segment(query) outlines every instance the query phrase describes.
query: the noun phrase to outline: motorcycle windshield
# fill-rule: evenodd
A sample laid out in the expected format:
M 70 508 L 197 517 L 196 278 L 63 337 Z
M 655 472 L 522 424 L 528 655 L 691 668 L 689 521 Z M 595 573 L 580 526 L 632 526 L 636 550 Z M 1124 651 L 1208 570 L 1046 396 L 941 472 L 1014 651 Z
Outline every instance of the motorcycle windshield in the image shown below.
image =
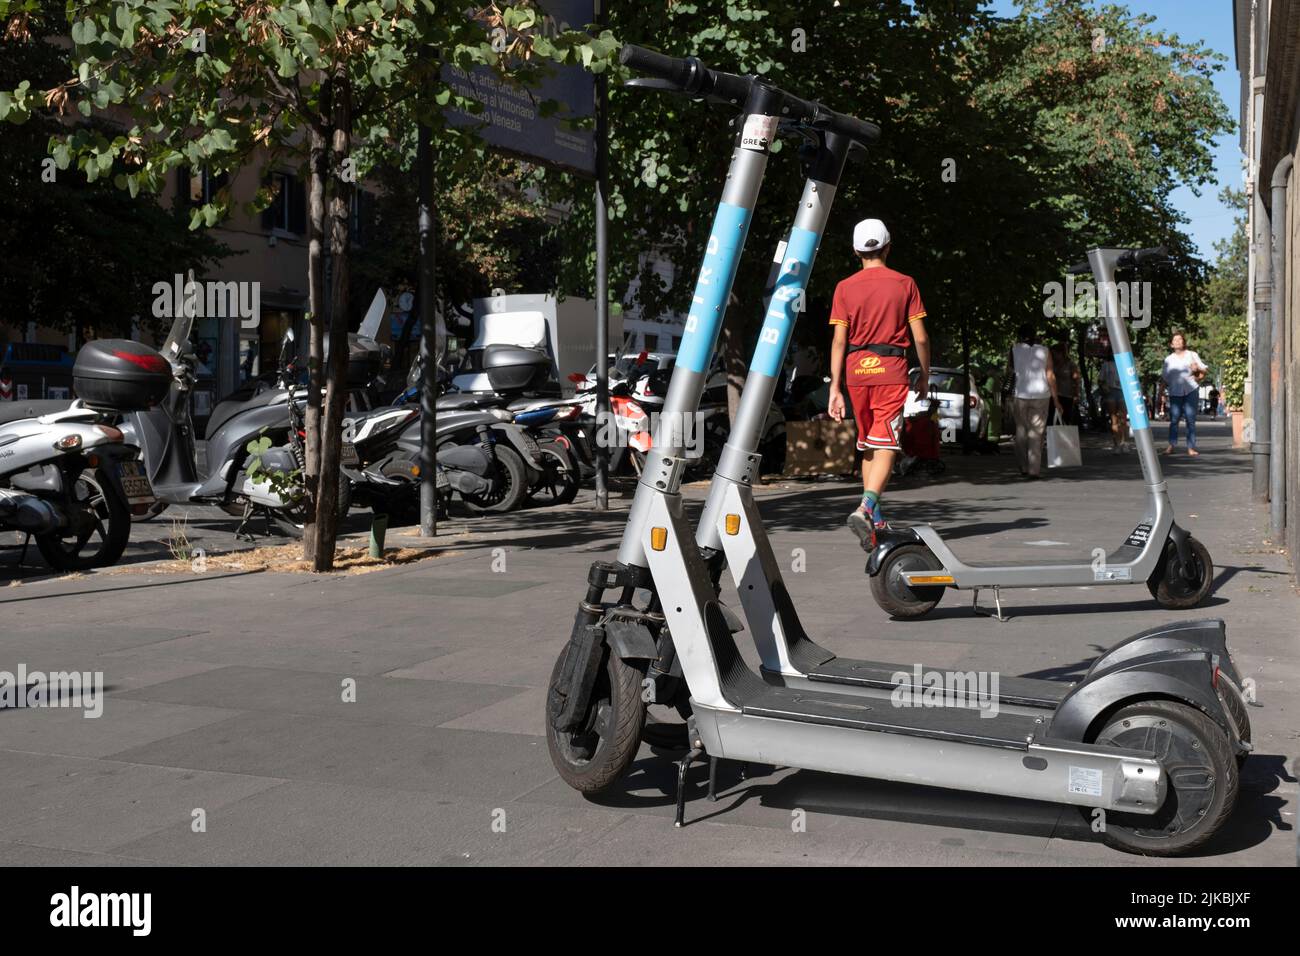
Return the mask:
M 193 320 L 193 316 L 185 314 L 188 310 L 182 309 L 180 314 L 175 318 L 170 332 L 164 343 L 162 350 L 163 355 L 170 360 L 175 359 L 189 350 L 190 338 Z

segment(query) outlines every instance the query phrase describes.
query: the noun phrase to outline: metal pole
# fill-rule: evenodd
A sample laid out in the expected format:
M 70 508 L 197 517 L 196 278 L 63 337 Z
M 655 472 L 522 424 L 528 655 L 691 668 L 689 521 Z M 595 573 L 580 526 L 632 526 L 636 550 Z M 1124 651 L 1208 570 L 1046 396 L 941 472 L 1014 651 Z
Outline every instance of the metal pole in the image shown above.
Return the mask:
M 1254 322 L 1255 352 L 1252 367 L 1252 435 L 1249 441 L 1253 460 L 1252 477 L 1252 493 L 1255 500 L 1262 503 L 1267 502 L 1269 486 L 1272 397 L 1270 369 L 1272 354 L 1271 302 L 1273 291 L 1270 256 L 1271 248 L 1270 226 L 1262 194 L 1262 185 L 1257 183 L 1254 192 L 1256 230 L 1252 252 L 1255 263 L 1255 309 Z
M 435 254 L 432 205 L 433 199 L 433 174 L 430 126 L 421 122 L 418 130 L 417 159 L 419 192 L 418 204 L 419 270 L 418 297 L 418 316 L 421 327 L 420 355 L 423 363 L 423 375 L 421 393 L 420 512 L 420 532 L 423 537 L 436 536 L 436 405 L 437 355 L 435 317 L 433 305 L 435 298 Z
M 596 154 L 595 218 L 596 273 L 595 282 L 596 312 L 595 348 L 596 390 L 596 433 L 598 437 L 605 433 L 602 427 L 609 417 L 608 371 L 608 247 L 606 193 L 608 158 L 607 95 L 607 74 L 603 72 L 596 77 L 595 132 Z M 595 475 L 596 509 L 600 511 L 608 510 L 607 476 L 608 460 L 607 450 L 595 443 Z M 598 29 L 605 23 L 604 3 L 597 0 L 595 18 Z
M 1271 539 L 1276 546 L 1282 544 L 1286 524 L 1285 477 L 1286 467 L 1286 383 L 1284 374 L 1287 345 L 1286 313 L 1287 295 L 1286 241 L 1287 181 L 1295 160 L 1288 154 L 1276 166 L 1271 180 L 1272 276 L 1275 293 L 1272 297 L 1272 347 L 1270 357 L 1270 385 L 1273 408 L 1270 433 L 1271 450 L 1269 483 Z

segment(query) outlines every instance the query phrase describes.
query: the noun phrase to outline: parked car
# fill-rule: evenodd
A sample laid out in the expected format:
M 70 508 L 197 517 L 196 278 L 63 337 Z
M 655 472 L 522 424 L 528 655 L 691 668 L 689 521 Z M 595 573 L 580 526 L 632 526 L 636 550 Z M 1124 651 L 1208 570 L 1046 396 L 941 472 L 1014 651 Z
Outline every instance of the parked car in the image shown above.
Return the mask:
M 940 432 L 945 442 L 954 443 L 959 440 L 963 421 L 963 405 L 969 405 L 971 434 L 978 439 L 986 433 L 988 422 L 988 411 L 984 401 L 974 386 L 968 383 L 964 370 L 944 367 L 931 367 L 929 382 L 932 397 L 937 400 Z M 912 368 L 908 374 L 912 389 L 909 394 L 909 405 L 920 401 L 915 386 L 920 375 L 920 368 Z

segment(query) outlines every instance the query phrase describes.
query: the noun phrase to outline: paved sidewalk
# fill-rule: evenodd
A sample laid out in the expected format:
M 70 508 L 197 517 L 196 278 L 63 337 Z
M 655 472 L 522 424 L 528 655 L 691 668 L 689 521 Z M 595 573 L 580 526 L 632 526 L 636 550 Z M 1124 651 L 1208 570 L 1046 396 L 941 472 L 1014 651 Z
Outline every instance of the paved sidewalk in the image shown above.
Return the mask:
M 542 728 L 544 687 L 568 631 L 590 561 L 613 555 L 629 500 L 616 498 L 609 514 L 594 514 L 586 491 L 574 506 L 445 523 L 431 561 L 358 576 L 97 574 L 70 580 L 31 580 L 0 591 L 0 671 L 99 670 L 108 686 L 102 718 L 86 720 L 78 708 L 0 711 L 0 864 L 745 864 L 1142 865 L 1152 863 L 1099 846 L 1075 809 L 816 773 L 756 768 L 746 782 L 724 764 L 720 801 L 691 800 L 686 829 L 672 828 L 673 767 L 646 747 L 621 788 L 595 803 L 565 787 L 550 764 Z M 1102 648 L 1135 631 L 1174 618 L 1223 616 L 1240 670 L 1256 680 L 1261 706 L 1251 711 L 1257 749 L 1246 765 L 1238 810 L 1228 830 L 1202 855 L 1173 865 L 1295 865 L 1295 759 L 1300 746 L 1300 602 L 1287 580 L 1285 559 L 1260 538 L 1266 515 L 1249 501 L 1249 457 L 1230 450 L 1225 426 L 1198 422 L 1204 455 L 1164 460 L 1180 521 L 1207 544 L 1219 571 L 1209 606 L 1187 614 L 1161 611 L 1142 587 L 1016 591 L 1005 594 L 1009 623 L 975 617 L 956 594 L 920 622 L 890 622 L 869 597 L 860 548 L 842 522 L 858 496 L 853 482 L 775 482 L 760 489 L 761 505 L 805 624 L 821 643 L 844 655 L 1054 678 L 1078 676 Z M 1084 468 L 1034 483 L 1018 481 L 1012 456 L 950 457 L 944 476 L 903 481 L 885 497 L 890 520 L 934 522 L 963 557 L 1017 559 L 1085 555 L 1123 540 L 1141 515 L 1142 489 L 1136 456 L 1117 458 L 1089 446 Z M 806 833 L 792 828 L 795 810 L 806 810 Z M 704 487 L 690 487 L 696 515 Z M 415 540 L 392 532 L 390 546 Z

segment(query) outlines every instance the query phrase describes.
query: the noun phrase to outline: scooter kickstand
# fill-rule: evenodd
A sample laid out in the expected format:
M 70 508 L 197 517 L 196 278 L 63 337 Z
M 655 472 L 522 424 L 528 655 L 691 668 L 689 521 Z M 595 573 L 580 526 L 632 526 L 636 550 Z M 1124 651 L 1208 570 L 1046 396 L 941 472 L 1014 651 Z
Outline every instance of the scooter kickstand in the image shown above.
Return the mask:
M 716 784 L 718 761 L 717 757 L 710 755 L 709 760 L 708 790 L 707 797 L 710 802 L 716 802 L 717 798 L 716 791 Z
M 692 763 L 705 753 L 701 747 L 693 747 L 683 759 L 678 762 L 678 770 L 675 819 L 674 826 L 680 829 L 684 824 L 686 775 Z
M 1000 589 L 997 585 L 993 587 L 996 611 L 989 611 L 980 607 L 978 602 L 979 594 L 982 588 L 975 588 L 973 595 L 972 610 L 976 615 L 990 617 L 1002 622 L 1006 622 L 1010 619 L 1004 615 L 1000 598 Z

